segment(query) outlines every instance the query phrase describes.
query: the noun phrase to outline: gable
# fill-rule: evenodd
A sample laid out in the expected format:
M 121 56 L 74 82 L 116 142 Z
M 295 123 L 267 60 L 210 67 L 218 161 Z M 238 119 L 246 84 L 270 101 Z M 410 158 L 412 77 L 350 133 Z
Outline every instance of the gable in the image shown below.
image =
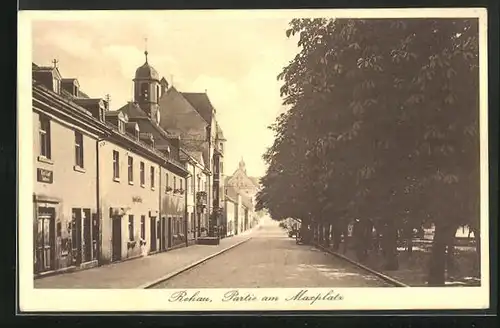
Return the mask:
M 206 137 L 206 126 L 207 124 L 200 114 L 196 110 L 176 89 L 172 87 L 160 98 L 159 105 L 161 117 L 165 119 L 160 121 L 160 126 L 165 130 L 178 132 L 181 136 L 186 135 L 196 135 L 200 137 Z
M 238 169 L 227 181 L 227 185 L 235 186 L 241 189 L 258 189 L 258 188 L 254 183 L 245 173 Z

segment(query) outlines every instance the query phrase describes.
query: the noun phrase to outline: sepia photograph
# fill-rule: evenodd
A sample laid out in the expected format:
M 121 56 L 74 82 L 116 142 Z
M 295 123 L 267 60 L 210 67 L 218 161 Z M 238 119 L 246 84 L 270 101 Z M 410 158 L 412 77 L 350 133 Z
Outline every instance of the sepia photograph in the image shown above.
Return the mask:
M 19 12 L 18 130 L 19 136 L 19 210 L 18 231 L 20 306 L 22 311 L 85 311 L 286 310 L 488 308 L 489 299 L 486 9 L 291 10 L 93 11 Z

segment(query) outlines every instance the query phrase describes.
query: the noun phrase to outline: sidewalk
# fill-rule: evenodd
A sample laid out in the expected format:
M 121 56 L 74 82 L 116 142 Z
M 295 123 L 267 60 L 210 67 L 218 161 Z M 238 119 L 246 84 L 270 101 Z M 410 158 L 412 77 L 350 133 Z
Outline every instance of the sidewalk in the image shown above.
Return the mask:
M 207 245 L 195 245 L 149 256 L 118 263 L 111 264 L 95 268 L 36 279 L 34 282 L 34 288 L 82 288 L 87 289 L 110 288 L 118 289 L 137 288 L 148 282 L 153 281 L 209 256 L 228 248 L 249 238 L 256 229 L 251 229 L 235 236 L 222 239 L 219 245 L 215 246 Z

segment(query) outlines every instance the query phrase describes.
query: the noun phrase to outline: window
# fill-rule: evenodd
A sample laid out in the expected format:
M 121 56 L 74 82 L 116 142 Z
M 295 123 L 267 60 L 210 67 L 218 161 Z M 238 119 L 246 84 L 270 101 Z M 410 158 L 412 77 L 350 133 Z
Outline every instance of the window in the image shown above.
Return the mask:
M 78 167 L 83 168 L 84 166 L 84 158 L 83 141 L 83 137 L 81 133 L 77 131 L 75 131 L 75 163 Z
M 198 181 L 197 191 L 201 191 L 201 179 L 198 175 L 197 181 L 198 179 L 197 183 Z
M 125 131 L 125 125 L 123 121 L 119 119 L 118 122 L 118 129 L 120 133 L 124 133 Z
M 129 241 L 134 241 L 134 217 L 133 215 L 129 215 L 128 229 Z
M 53 78 L 53 88 L 55 89 L 53 89 L 55 93 L 60 93 L 60 80 L 57 78 Z
M 144 162 L 140 162 L 140 180 L 141 186 L 144 186 L 145 184 L 145 166 Z
M 150 168 L 151 182 L 151 188 L 155 188 L 155 168 L 153 167 Z
M 51 136 L 50 121 L 48 117 L 41 115 L 39 117 L 39 124 L 40 146 L 40 155 L 48 159 L 52 158 L 51 157 Z
M 141 92 L 143 101 L 149 101 L 149 84 L 147 83 L 143 83 L 141 86 Z
M 176 176 L 174 176 L 173 179 L 173 189 L 176 190 L 177 189 L 177 185 Z
M 180 188 L 182 191 L 183 187 L 183 181 L 181 178 L 179 184 L 180 182 Z
M 146 218 L 145 215 L 142 215 L 141 218 L 141 231 L 140 236 L 141 234 L 141 239 L 145 240 L 146 239 L 145 234 L 146 229 L 145 226 L 145 222 Z
M 119 155 L 118 151 L 113 151 L 113 178 L 117 181 L 120 177 L 119 157 Z
M 170 190 L 167 188 L 171 187 L 169 185 L 169 176 L 167 172 L 165 175 L 165 192 L 167 192 Z
M 128 182 L 131 184 L 133 184 L 133 158 L 130 156 L 128 156 Z
M 223 152 L 223 144 L 221 141 L 220 146 L 220 151 Z

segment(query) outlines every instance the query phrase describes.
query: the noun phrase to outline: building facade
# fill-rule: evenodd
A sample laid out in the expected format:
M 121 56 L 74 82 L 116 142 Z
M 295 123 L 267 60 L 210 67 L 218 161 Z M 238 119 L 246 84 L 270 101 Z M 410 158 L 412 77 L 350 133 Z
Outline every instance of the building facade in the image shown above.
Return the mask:
M 33 135 L 34 173 L 35 177 L 33 199 L 34 219 L 33 223 L 34 249 L 34 271 L 35 275 L 72 268 L 96 266 L 99 252 L 98 203 L 96 196 L 98 181 L 96 146 L 98 138 L 106 132 L 105 124 L 94 119 L 90 113 L 76 103 L 68 102 L 64 94 L 78 93 L 78 82 L 74 79 L 70 81 L 63 79 L 57 67 L 40 67 L 33 64 L 33 84 L 32 88 L 33 104 Z
M 33 64 L 33 97 L 34 149 L 33 232 L 34 244 L 33 251 L 35 276 L 89 267 L 132 258 L 188 245 L 187 196 L 186 190 L 189 172 L 180 159 L 179 151 L 180 146 L 179 137 L 168 133 L 160 127 L 157 106 L 158 95 L 165 83 L 156 79 L 153 70 L 147 76 L 148 67 L 147 62 L 137 70 L 134 81 L 137 93 L 135 101 L 126 105 L 115 111 L 109 111 L 109 101 L 98 98 L 91 98 L 81 91 L 77 79 L 63 79 L 57 67 L 43 67 Z
M 180 137 L 180 147 L 194 159 L 202 158 L 196 161 L 203 165 L 203 173 L 207 179 L 206 187 L 203 192 L 196 194 L 203 199 L 207 198 L 207 205 L 200 217 L 198 229 L 200 237 L 206 234 L 210 236 L 218 235 L 225 236 L 225 226 L 223 221 L 224 191 L 223 153 L 225 140 L 222 131 L 215 118 L 215 111 L 206 93 L 195 93 L 179 92 L 175 87 L 170 87 L 161 94 L 159 101 L 159 113 L 162 117 L 166 117 L 170 119 L 162 120 L 158 123 L 163 129 L 176 134 Z

